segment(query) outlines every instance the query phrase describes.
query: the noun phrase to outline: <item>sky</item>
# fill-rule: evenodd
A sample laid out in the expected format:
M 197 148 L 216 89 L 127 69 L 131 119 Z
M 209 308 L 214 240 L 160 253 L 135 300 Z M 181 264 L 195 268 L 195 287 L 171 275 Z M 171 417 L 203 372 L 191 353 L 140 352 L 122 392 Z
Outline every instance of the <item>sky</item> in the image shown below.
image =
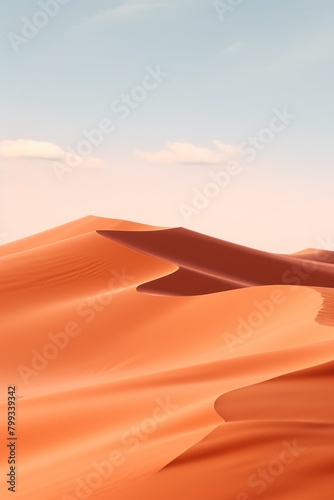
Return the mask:
M 0 54 L 3 68 L 0 86 L 0 244 L 12 241 L 88 215 L 130 220 L 165 227 L 184 227 L 243 245 L 274 252 L 293 252 L 310 247 L 334 249 L 333 202 L 334 171 L 332 165 L 334 46 L 334 3 L 329 0 L 232 0 L 222 1 L 200 0 L 18 0 L 0 5 Z

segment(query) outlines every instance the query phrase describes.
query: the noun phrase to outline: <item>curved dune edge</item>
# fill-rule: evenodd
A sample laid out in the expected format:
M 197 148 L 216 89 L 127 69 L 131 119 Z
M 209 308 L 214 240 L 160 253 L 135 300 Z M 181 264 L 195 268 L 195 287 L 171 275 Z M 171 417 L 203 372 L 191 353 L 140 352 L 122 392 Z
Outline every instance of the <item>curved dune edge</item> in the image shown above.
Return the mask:
M 171 296 L 176 295 L 187 296 L 214 293 L 252 286 L 261 286 L 271 284 L 291 283 L 295 285 L 312 286 L 321 293 L 324 300 L 322 308 L 316 319 L 322 324 L 334 326 L 334 296 L 331 288 L 324 288 L 334 285 L 334 269 L 331 265 L 334 261 L 334 252 L 310 250 L 289 256 L 276 255 L 249 249 L 192 232 L 178 227 L 178 229 L 162 230 L 158 233 L 105 231 L 97 231 L 100 235 L 131 248 L 142 253 L 166 260 L 180 266 L 175 272 L 138 286 L 137 291 L 144 293 Z M 195 252 L 193 251 L 199 241 L 201 247 Z M 305 266 L 304 260 L 310 260 L 309 264 Z M 253 273 L 257 273 L 257 281 Z M 182 255 L 178 253 L 181 247 Z
M 292 499 L 299 498 L 308 499 L 320 497 L 328 500 L 332 498 L 332 478 L 327 471 L 334 466 L 334 459 L 330 449 L 333 444 L 334 416 L 334 362 L 290 373 L 255 385 L 249 386 L 226 393 L 215 401 L 215 410 L 226 421 L 202 440 L 170 463 L 151 479 L 149 491 L 142 491 L 138 498 L 144 498 L 147 493 L 151 499 L 162 490 L 162 498 L 189 496 L 196 499 L 204 498 L 209 484 L 214 493 L 212 498 L 219 498 L 219 491 L 223 498 L 239 500 L 250 499 L 263 494 L 264 498 L 278 500 L 282 498 Z M 319 473 L 320 484 L 314 481 L 314 466 L 316 462 Z
M 217 291 L 218 281 L 222 280 L 221 291 L 249 286 L 280 284 L 327 287 L 333 286 L 334 280 L 334 267 L 326 262 L 308 262 L 295 256 L 287 256 L 258 251 L 220 240 L 181 228 L 175 228 L 156 232 L 118 231 L 97 231 L 100 235 L 138 251 L 166 261 L 172 262 L 180 267 L 179 271 L 170 276 L 142 285 L 139 290 L 143 292 L 188 295 L 190 291 L 185 288 L 183 276 L 198 282 L 197 290 L 202 283 L 204 293 L 210 293 L 210 281 L 212 288 L 211 293 Z
M 261 498 L 313 500 L 318 497 L 325 500 L 332 471 L 332 460 L 327 451 L 332 449 L 331 407 L 322 396 L 322 405 L 312 404 L 308 387 L 317 387 L 321 369 L 334 358 L 334 330 L 329 321 L 332 292 L 330 286 L 296 286 L 274 282 L 291 258 L 262 253 L 182 230 L 129 230 L 117 222 L 124 229 L 106 238 L 96 233 L 97 227 L 115 227 L 115 221 L 94 221 L 90 219 L 73 226 L 27 241 L 19 242 L 0 258 L 0 303 L 3 332 L 0 336 L 2 359 L 2 385 L 17 384 L 19 397 L 19 489 L 15 497 L 21 500 L 71 500 L 79 498 L 77 488 L 83 493 L 84 485 L 101 463 L 105 464 L 116 449 L 125 461 L 100 479 L 100 485 L 87 493 L 93 500 L 174 499 L 243 500 L 238 494 L 253 492 L 247 485 L 248 473 L 279 456 L 283 442 L 307 438 L 305 446 L 312 451 L 297 461 L 265 489 Z M 58 342 L 68 342 L 43 368 L 23 377 L 18 367 L 32 367 L 33 356 L 43 352 L 57 333 Z M 257 392 L 257 409 L 269 409 L 261 420 L 255 412 L 244 421 L 228 421 L 230 413 L 245 410 L 238 391 Z M 274 384 L 272 401 L 282 401 L 281 414 L 291 398 L 290 419 L 275 421 L 274 407 L 262 401 L 265 384 Z M 308 272 L 310 281 L 331 280 L 331 264 L 321 264 L 316 272 Z M 235 287 L 227 292 L 220 290 L 228 282 L 261 282 L 261 286 Z M 295 402 L 285 387 L 295 377 L 295 392 L 301 389 Z M 74 321 L 80 330 L 73 336 L 63 334 Z M 7 407 L 2 392 L 0 418 L 5 421 Z M 306 423 L 298 418 L 311 407 L 314 412 Z M 143 293 L 143 286 L 158 283 L 159 290 Z M 219 415 L 214 406 L 232 397 Z M 0 462 L 6 464 L 6 448 L 0 446 Z M 140 437 L 130 434 L 143 425 L 146 430 Z M 161 287 L 161 281 L 172 279 L 166 290 Z M 314 482 L 303 487 L 304 475 Z M 184 277 L 175 284 L 174 279 L 179 272 Z M 321 412 L 326 410 L 329 416 L 321 421 Z M 309 370 L 306 390 L 304 370 Z M 299 414 L 293 419 L 297 401 Z M 324 302 L 323 294 L 327 294 L 329 303 Z M 327 490 L 318 489 L 323 483 Z
M 225 422 L 270 420 L 277 421 L 285 421 L 330 423 L 334 424 L 334 361 L 321 365 L 287 374 L 258 384 L 233 391 L 218 398 L 215 403 L 215 409 Z

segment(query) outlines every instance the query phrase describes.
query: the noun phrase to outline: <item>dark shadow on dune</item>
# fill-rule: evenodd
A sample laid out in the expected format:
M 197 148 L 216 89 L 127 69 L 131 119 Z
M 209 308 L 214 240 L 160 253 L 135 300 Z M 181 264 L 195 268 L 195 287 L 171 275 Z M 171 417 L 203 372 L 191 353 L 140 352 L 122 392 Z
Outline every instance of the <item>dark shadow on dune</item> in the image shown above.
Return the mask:
M 251 286 L 272 285 L 294 285 L 324 287 L 334 287 L 334 268 L 330 253 L 326 252 L 328 262 L 314 262 L 315 256 L 307 258 L 303 257 L 273 254 L 252 249 L 207 236 L 181 228 L 154 231 L 97 231 L 98 234 L 150 256 L 174 263 L 180 268 L 177 272 L 154 281 L 140 285 L 137 290 L 144 293 L 167 295 L 195 295 L 212 293 Z

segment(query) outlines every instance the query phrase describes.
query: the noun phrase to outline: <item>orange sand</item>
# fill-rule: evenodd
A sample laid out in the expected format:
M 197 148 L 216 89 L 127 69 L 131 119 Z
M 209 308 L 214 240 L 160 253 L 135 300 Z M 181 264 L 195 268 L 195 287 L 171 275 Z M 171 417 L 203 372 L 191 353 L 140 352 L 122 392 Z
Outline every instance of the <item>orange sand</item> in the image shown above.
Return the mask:
M 17 385 L 17 499 L 32 500 L 76 499 L 159 500 L 247 500 L 256 498 L 277 500 L 334 500 L 333 356 L 334 352 L 334 261 L 332 252 L 307 251 L 289 256 L 259 252 L 180 229 L 167 230 L 128 222 L 91 217 L 0 247 L 1 283 L 1 365 L 0 416 L 2 429 L 0 498 L 14 498 L 6 484 L 8 450 L 6 446 L 7 386 Z

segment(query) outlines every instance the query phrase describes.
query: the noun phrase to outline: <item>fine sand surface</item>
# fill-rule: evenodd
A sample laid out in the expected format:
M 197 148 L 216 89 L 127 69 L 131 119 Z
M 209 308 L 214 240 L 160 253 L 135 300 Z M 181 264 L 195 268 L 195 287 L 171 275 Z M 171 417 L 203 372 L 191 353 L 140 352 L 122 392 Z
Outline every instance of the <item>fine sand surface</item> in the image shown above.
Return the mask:
M 20 500 L 100 500 L 250 500 L 334 500 L 334 253 L 309 249 L 289 256 L 260 252 L 182 229 L 165 229 L 109 219 L 88 217 L 46 232 L 0 247 L 1 336 L 1 372 L 0 411 L 2 444 L 0 448 L 1 477 L 0 498 L 16 498 Z M 7 491 L 5 475 L 9 472 L 7 438 L 7 386 L 17 386 L 17 447 L 16 494 Z

